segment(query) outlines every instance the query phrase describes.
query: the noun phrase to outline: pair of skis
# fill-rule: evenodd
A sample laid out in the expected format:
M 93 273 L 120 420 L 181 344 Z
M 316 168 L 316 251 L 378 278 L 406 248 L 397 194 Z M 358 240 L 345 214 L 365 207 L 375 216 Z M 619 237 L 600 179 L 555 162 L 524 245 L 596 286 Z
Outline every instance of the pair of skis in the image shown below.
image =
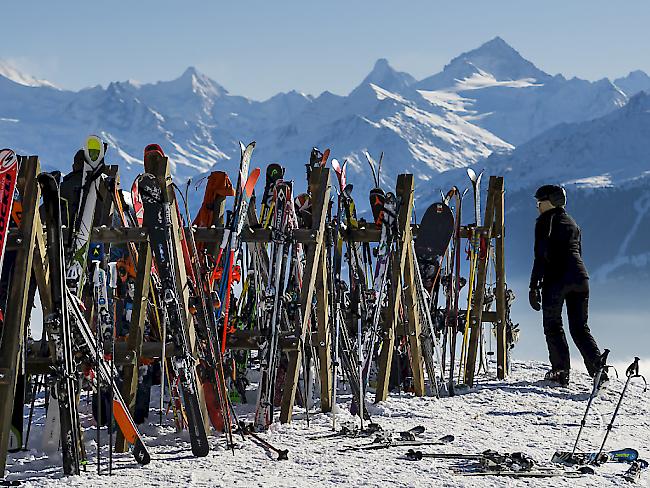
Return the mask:
M 58 409 L 58 416 L 49 417 L 60 421 L 60 435 L 63 453 L 64 474 L 79 474 L 81 443 L 77 408 L 74 372 L 76 368 L 74 354 L 79 351 L 87 361 L 91 362 L 97 359 L 97 342 L 86 322 L 75 294 L 65 283 L 63 266 L 64 258 L 59 184 L 55 176 L 44 172 L 37 177 L 42 190 L 48 249 L 48 261 L 50 272 L 50 283 L 52 298 L 52 313 L 45 318 L 45 326 L 54 344 L 55 354 L 54 381 L 52 386 L 54 402 L 50 401 L 50 408 Z M 99 383 L 113 384 L 113 408 L 118 425 L 129 442 L 134 445 L 133 455 L 140 464 L 147 464 L 150 458 L 143 441 L 112 379 L 112 369 L 101 354 L 99 360 L 99 378 L 93 385 L 99 394 Z
M 139 193 L 143 206 L 143 222 L 148 230 L 153 254 L 161 282 L 161 305 L 162 321 L 167 324 L 167 329 L 177 352 L 171 364 L 179 380 L 187 417 L 192 451 L 195 456 L 202 457 L 209 453 L 209 445 L 200 407 L 194 359 L 187 335 L 186 317 L 181 306 L 180 294 L 176 282 L 176 257 L 173 243 L 172 228 L 172 211 L 167 188 L 162 185 L 154 175 L 146 173 L 139 177 Z M 161 150 L 155 149 L 145 152 L 145 160 L 165 157 Z

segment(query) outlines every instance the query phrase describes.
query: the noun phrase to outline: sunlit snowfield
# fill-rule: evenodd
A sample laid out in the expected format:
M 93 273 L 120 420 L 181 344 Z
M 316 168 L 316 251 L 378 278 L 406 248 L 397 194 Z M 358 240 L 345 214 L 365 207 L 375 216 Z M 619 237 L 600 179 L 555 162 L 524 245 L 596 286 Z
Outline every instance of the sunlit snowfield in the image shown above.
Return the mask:
M 24 479 L 26 487 L 91 486 L 228 486 L 302 487 L 307 486 L 540 486 L 565 486 L 596 487 L 627 486 L 620 476 L 627 466 L 611 463 L 597 469 L 597 474 L 569 480 L 560 478 L 529 480 L 514 480 L 506 478 L 464 478 L 453 471 L 472 469 L 472 463 L 441 460 L 408 461 L 405 457 L 405 447 L 362 452 L 340 452 L 339 449 L 371 442 L 373 438 L 363 439 L 310 440 L 309 437 L 331 432 L 331 419 L 327 414 L 312 414 L 307 428 L 303 409 L 298 408 L 290 425 L 273 424 L 269 432 L 262 435 L 275 445 L 289 449 L 289 461 L 274 461 L 275 456 L 249 441 L 239 442 L 234 455 L 226 449 L 224 438 L 211 437 L 212 450 L 206 458 L 193 458 L 186 433 L 176 434 L 169 418 L 163 427 L 157 425 L 157 413 L 153 410 L 144 432 L 153 460 L 149 466 L 138 467 L 129 454 L 116 455 L 113 477 L 96 476 L 94 432 L 88 404 L 83 401 L 81 409 L 87 426 L 85 433 L 89 459 L 88 472 L 76 477 L 63 478 L 59 456 L 47 457 L 37 449 L 44 415 L 41 402 L 36 413 L 30 443 L 32 450 L 9 456 L 9 479 Z M 407 394 L 392 394 L 387 401 L 370 407 L 372 418 L 386 430 L 402 431 L 421 424 L 426 427 L 422 440 L 434 440 L 446 434 L 453 434 L 456 440 L 447 446 L 426 446 L 418 448 L 425 452 L 476 453 L 489 448 L 504 452 L 524 451 L 546 467 L 555 449 L 571 449 L 592 383 L 586 374 L 574 371 L 572 385 L 567 388 L 552 387 L 542 380 L 546 365 L 538 362 L 515 362 L 511 377 L 504 383 L 482 377 L 476 389 L 450 399 L 416 398 Z M 650 401 L 638 383 L 633 383 L 608 441 L 608 448 L 634 447 L 646 458 L 650 452 Z M 609 388 L 594 403 L 581 443 L 581 449 L 590 450 L 599 447 L 623 382 L 614 378 Z M 341 392 L 339 422 L 353 420 L 347 411 L 351 396 Z M 251 415 L 252 405 L 237 407 L 241 416 Z M 152 409 L 156 408 L 156 392 L 152 396 Z M 648 483 L 646 472 L 641 483 Z

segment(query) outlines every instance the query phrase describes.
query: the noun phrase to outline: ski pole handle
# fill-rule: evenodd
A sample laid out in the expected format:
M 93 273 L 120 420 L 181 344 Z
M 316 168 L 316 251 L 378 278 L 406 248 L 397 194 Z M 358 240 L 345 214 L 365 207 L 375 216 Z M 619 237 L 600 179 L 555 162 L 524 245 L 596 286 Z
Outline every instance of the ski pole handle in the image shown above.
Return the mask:
M 626 376 L 630 377 L 634 377 L 639 376 L 639 364 L 640 358 L 635 356 L 634 360 L 627 369 L 626 372 Z
M 610 350 L 605 348 L 599 359 L 601 368 L 605 366 L 607 362 L 608 356 L 610 352 Z

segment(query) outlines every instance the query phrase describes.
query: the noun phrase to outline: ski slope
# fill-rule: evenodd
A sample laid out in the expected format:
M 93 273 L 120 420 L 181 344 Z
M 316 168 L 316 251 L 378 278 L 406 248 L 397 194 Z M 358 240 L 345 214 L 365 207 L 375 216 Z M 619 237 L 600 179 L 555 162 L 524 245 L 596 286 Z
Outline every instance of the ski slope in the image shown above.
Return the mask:
M 598 487 L 631 486 L 619 476 L 627 465 L 610 464 L 597 468 L 597 473 L 579 478 L 515 479 L 495 476 L 472 478 L 455 475 L 451 469 L 467 469 L 471 464 L 446 460 L 409 461 L 404 457 L 407 447 L 370 451 L 339 452 L 340 448 L 367 443 L 373 439 L 331 439 L 311 440 L 307 437 L 332 432 L 329 415 L 312 413 L 307 427 L 303 410 L 296 406 L 293 423 L 286 425 L 274 424 L 264 437 L 276 446 L 289 449 L 289 461 L 279 461 L 249 440 L 242 442 L 240 437 L 234 455 L 226 449 L 224 438 L 211 437 L 212 450 L 206 459 L 191 456 L 188 433 L 176 434 L 169 418 L 159 428 L 154 391 L 149 425 L 143 428 L 153 460 L 149 466 L 138 467 L 127 453 L 114 456 L 114 474 L 98 476 L 93 463 L 96 449 L 89 405 L 82 399 L 81 410 L 86 422 L 86 448 L 91 462 L 82 476 L 63 478 L 58 454 L 49 458 L 37 449 L 10 455 L 8 479 L 24 480 L 25 487 L 96 487 L 121 486 L 144 487 L 167 486 L 218 487 L 246 486 L 283 487 L 385 486 L 510 487 Z M 369 406 L 373 420 L 387 430 L 402 431 L 421 424 L 427 428 L 421 439 L 434 440 L 445 434 L 453 434 L 456 440 L 449 445 L 419 447 L 424 452 L 451 452 L 476 453 L 489 449 L 505 452 L 523 451 L 545 466 L 555 449 L 571 449 L 592 383 L 585 373 L 575 371 L 569 388 L 552 387 L 541 379 L 548 365 L 537 362 L 514 362 L 511 378 L 504 382 L 482 378 L 477 388 L 454 397 L 440 400 L 393 394 L 384 403 Z M 608 448 L 634 447 L 646 460 L 650 455 L 650 403 L 641 382 L 631 385 L 607 444 Z M 609 387 L 594 403 L 580 445 L 586 451 L 599 446 L 622 387 L 622 379 L 614 378 Z M 44 412 L 40 407 L 35 413 L 30 446 L 38 446 Z M 251 417 L 253 406 L 239 406 L 240 417 Z M 349 406 L 350 396 L 341 390 L 340 407 Z M 650 473 L 645 472 L 638 486 L 650 486 Z M 339 423 L 352 420 L 346 409 L 338 415 Z M 617 368 L 622 376 L 626 365 Z

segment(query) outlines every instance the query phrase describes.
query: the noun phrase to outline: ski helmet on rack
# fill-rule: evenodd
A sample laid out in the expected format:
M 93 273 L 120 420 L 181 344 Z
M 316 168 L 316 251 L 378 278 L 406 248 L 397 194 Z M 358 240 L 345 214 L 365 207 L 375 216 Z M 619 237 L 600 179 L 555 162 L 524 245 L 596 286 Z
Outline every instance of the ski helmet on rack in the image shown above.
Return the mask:
M 561 186 L 555 185 L 543 185 L 536 190 L 534 197 L 539 201 L 548 200 L 553 206 L 558 207 L 564 207 L 566 204 L 566 193 L 565 189 Z

